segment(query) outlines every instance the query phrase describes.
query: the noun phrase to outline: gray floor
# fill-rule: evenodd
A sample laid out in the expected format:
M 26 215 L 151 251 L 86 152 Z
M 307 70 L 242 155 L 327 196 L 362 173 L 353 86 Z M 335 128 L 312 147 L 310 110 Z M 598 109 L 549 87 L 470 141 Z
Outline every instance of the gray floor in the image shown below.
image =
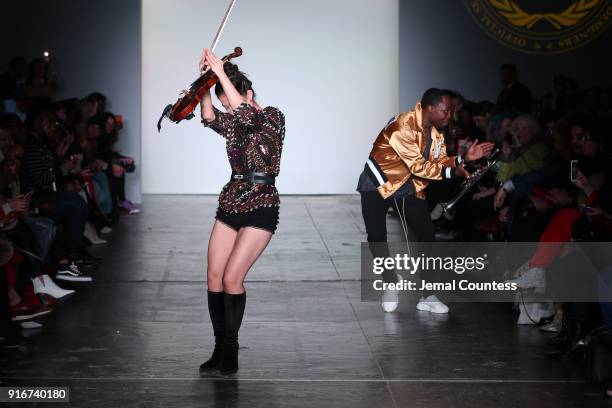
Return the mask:
M 268 249 L 248 275 L 247 309 L 240 335 L 240 372 L 235 378 L 199 377 L 197 367 L 211 352 L 212 336 L 206 305 L 204 276 L 206 247 L 216 204 L 216 197 L 145 196 L 142 215 L 123 218 L 116 226 L 109 245 L 94 249 L 106 259 L 93 284 L 75 285 L 77 292 L 44 321 L 44 329 L 29 334 L 34 340 L 29 348 L 0 354 L 2 385 L 70 386 L 72 407 L 415 407 L 610 407 L 598 388 L 585 384 L 580 363 L 567 364 L 543 356 L 545 336 L 532 327 L 516 327 L 514 313 L 507 304 L 454 304 L 448 317 L 414 311 L 414 300 L 403 301 L 397 313 L 383 314 L 378 303 L 360 302 L 359 271 L 359 247 L 365 237 L 358 196 L 283 197 L 280 226 Z M 390 219 L 390 240 L 400 240 L 399 224 Z

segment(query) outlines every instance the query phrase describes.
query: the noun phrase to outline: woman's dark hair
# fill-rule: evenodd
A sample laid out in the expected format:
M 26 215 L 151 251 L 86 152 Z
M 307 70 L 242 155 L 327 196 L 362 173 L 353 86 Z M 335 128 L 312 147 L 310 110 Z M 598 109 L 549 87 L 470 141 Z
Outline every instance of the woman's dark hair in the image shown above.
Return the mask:
M 101 115 L 103 119 L 104 123 L 103 131 L 106 133 L 106 131 L 105 127 L 108 120 L 108 119 L 112 119 L 114 124 L 113 128 L 110 134 L 109 135 L 110 138 L 115 144 L 118 140 L 118 133 L 119 129 L 117 123 L 116 116 L 111 112 L 106 112 Z
M 600 127 L 597 122 L 596 118 L 585 115 L 581 115 L 570 120 L 569 125 L 569 130 L 575 126 L 579 127 L 586 132 L 590 132 Z
M 88 119 L 86 124 L 86 128 L 88 128 L 93 125 L 99 126 L 104 133 L 106 120 L 103 114 L 98 114 L 93 116 Z
M 248 90 L 252 90 L 255 98 L 255 93 L 252 87 L 252 82 L 248 79 L 244 73 L 239 70 L 237 65 L 232 63 L 228 61 L 224 63 L 224 70 L 230 80 L 234 86 L 241 95 L 246 96 Z M 225 93 L 220 83 L 215 86 L 215 93 L 217 97 Z
M 93 92 L 88 95 L 89 99 L 97 103 L 97 114 L 100 114 L 106 111 L 107 99 L 107 97 L 103 94 L 99 92 Z
M 477 103 L 476 108 L 476 112 L 475 112 L 477 116 L 485 116 L 488 114 L 492 114 L 493 110 L 494 110 L 495 106 L 492 102 L 488 101 L 482 101 Z
M 41 118 L 46 115 L 50 117 L 55 121 L 57 120 L 57 116 L 54 110 L 49 106 L 41 106 L 36 108 L 28 110 L 24 124 L 28 130 L 33 130 L 35 122 Z

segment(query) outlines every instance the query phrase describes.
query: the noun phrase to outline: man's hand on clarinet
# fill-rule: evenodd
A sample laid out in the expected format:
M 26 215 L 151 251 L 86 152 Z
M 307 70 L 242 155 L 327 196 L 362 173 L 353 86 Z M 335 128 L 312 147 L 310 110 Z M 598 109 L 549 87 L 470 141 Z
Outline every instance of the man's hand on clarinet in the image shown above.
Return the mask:
M 471 145 L 468 149 L 464 158 L 468 161 L 474 161 L 486 156 L 491 152 L 495 145 L 491 142 L 487 142 L 479 143 L 476 139 Z
M 466 178 L 470 177 L 470 173 L 462 166 L 464 165 L 460 165 L 455 167 L 455 174 L 457 177 L 461 177 Z

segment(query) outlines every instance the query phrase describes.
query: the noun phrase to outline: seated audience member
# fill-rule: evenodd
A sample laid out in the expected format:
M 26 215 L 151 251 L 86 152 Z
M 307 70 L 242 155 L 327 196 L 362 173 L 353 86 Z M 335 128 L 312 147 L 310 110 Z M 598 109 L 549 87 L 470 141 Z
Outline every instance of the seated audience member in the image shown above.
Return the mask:
M 22 190 L 29 192 L 33 192 L 32 201 L 42 212 L 54 220 L 61 228 L 63 232 L 66 256 L 61 259 L 58 266 L 58 274 L 67 274 L 76 279 L 80 277 L 85 281 L 91 281 L 90 277 L 86 277 L 79 271 L 79 263 L 98 262 L 96 258 L 89 255 L 84 246 L 84 230 L 88 215 L 87 204 L 79 194 L 65 191 L 57 191 L 56 174 L 60 173 L 58 167 L 63 160 L 57 159 L 53 152 L 53 147 L 57 138 L 58 131 L 55 114 L 49 110 L 42 110 L 33 114 L 30 124 L 30 138 L 25 148 L 22 161 L 21 176 Z

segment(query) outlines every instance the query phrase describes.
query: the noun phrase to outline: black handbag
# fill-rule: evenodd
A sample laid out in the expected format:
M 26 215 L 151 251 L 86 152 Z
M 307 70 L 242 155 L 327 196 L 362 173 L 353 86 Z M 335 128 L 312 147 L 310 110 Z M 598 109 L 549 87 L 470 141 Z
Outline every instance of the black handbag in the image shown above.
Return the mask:
M 612 327 L 604 326 L 596 329 L 587 335 L 584 341 L 586 346 L 585 352 L 586 374 L 587 380 L 592 383 L 600 383 L 612 380 Z

